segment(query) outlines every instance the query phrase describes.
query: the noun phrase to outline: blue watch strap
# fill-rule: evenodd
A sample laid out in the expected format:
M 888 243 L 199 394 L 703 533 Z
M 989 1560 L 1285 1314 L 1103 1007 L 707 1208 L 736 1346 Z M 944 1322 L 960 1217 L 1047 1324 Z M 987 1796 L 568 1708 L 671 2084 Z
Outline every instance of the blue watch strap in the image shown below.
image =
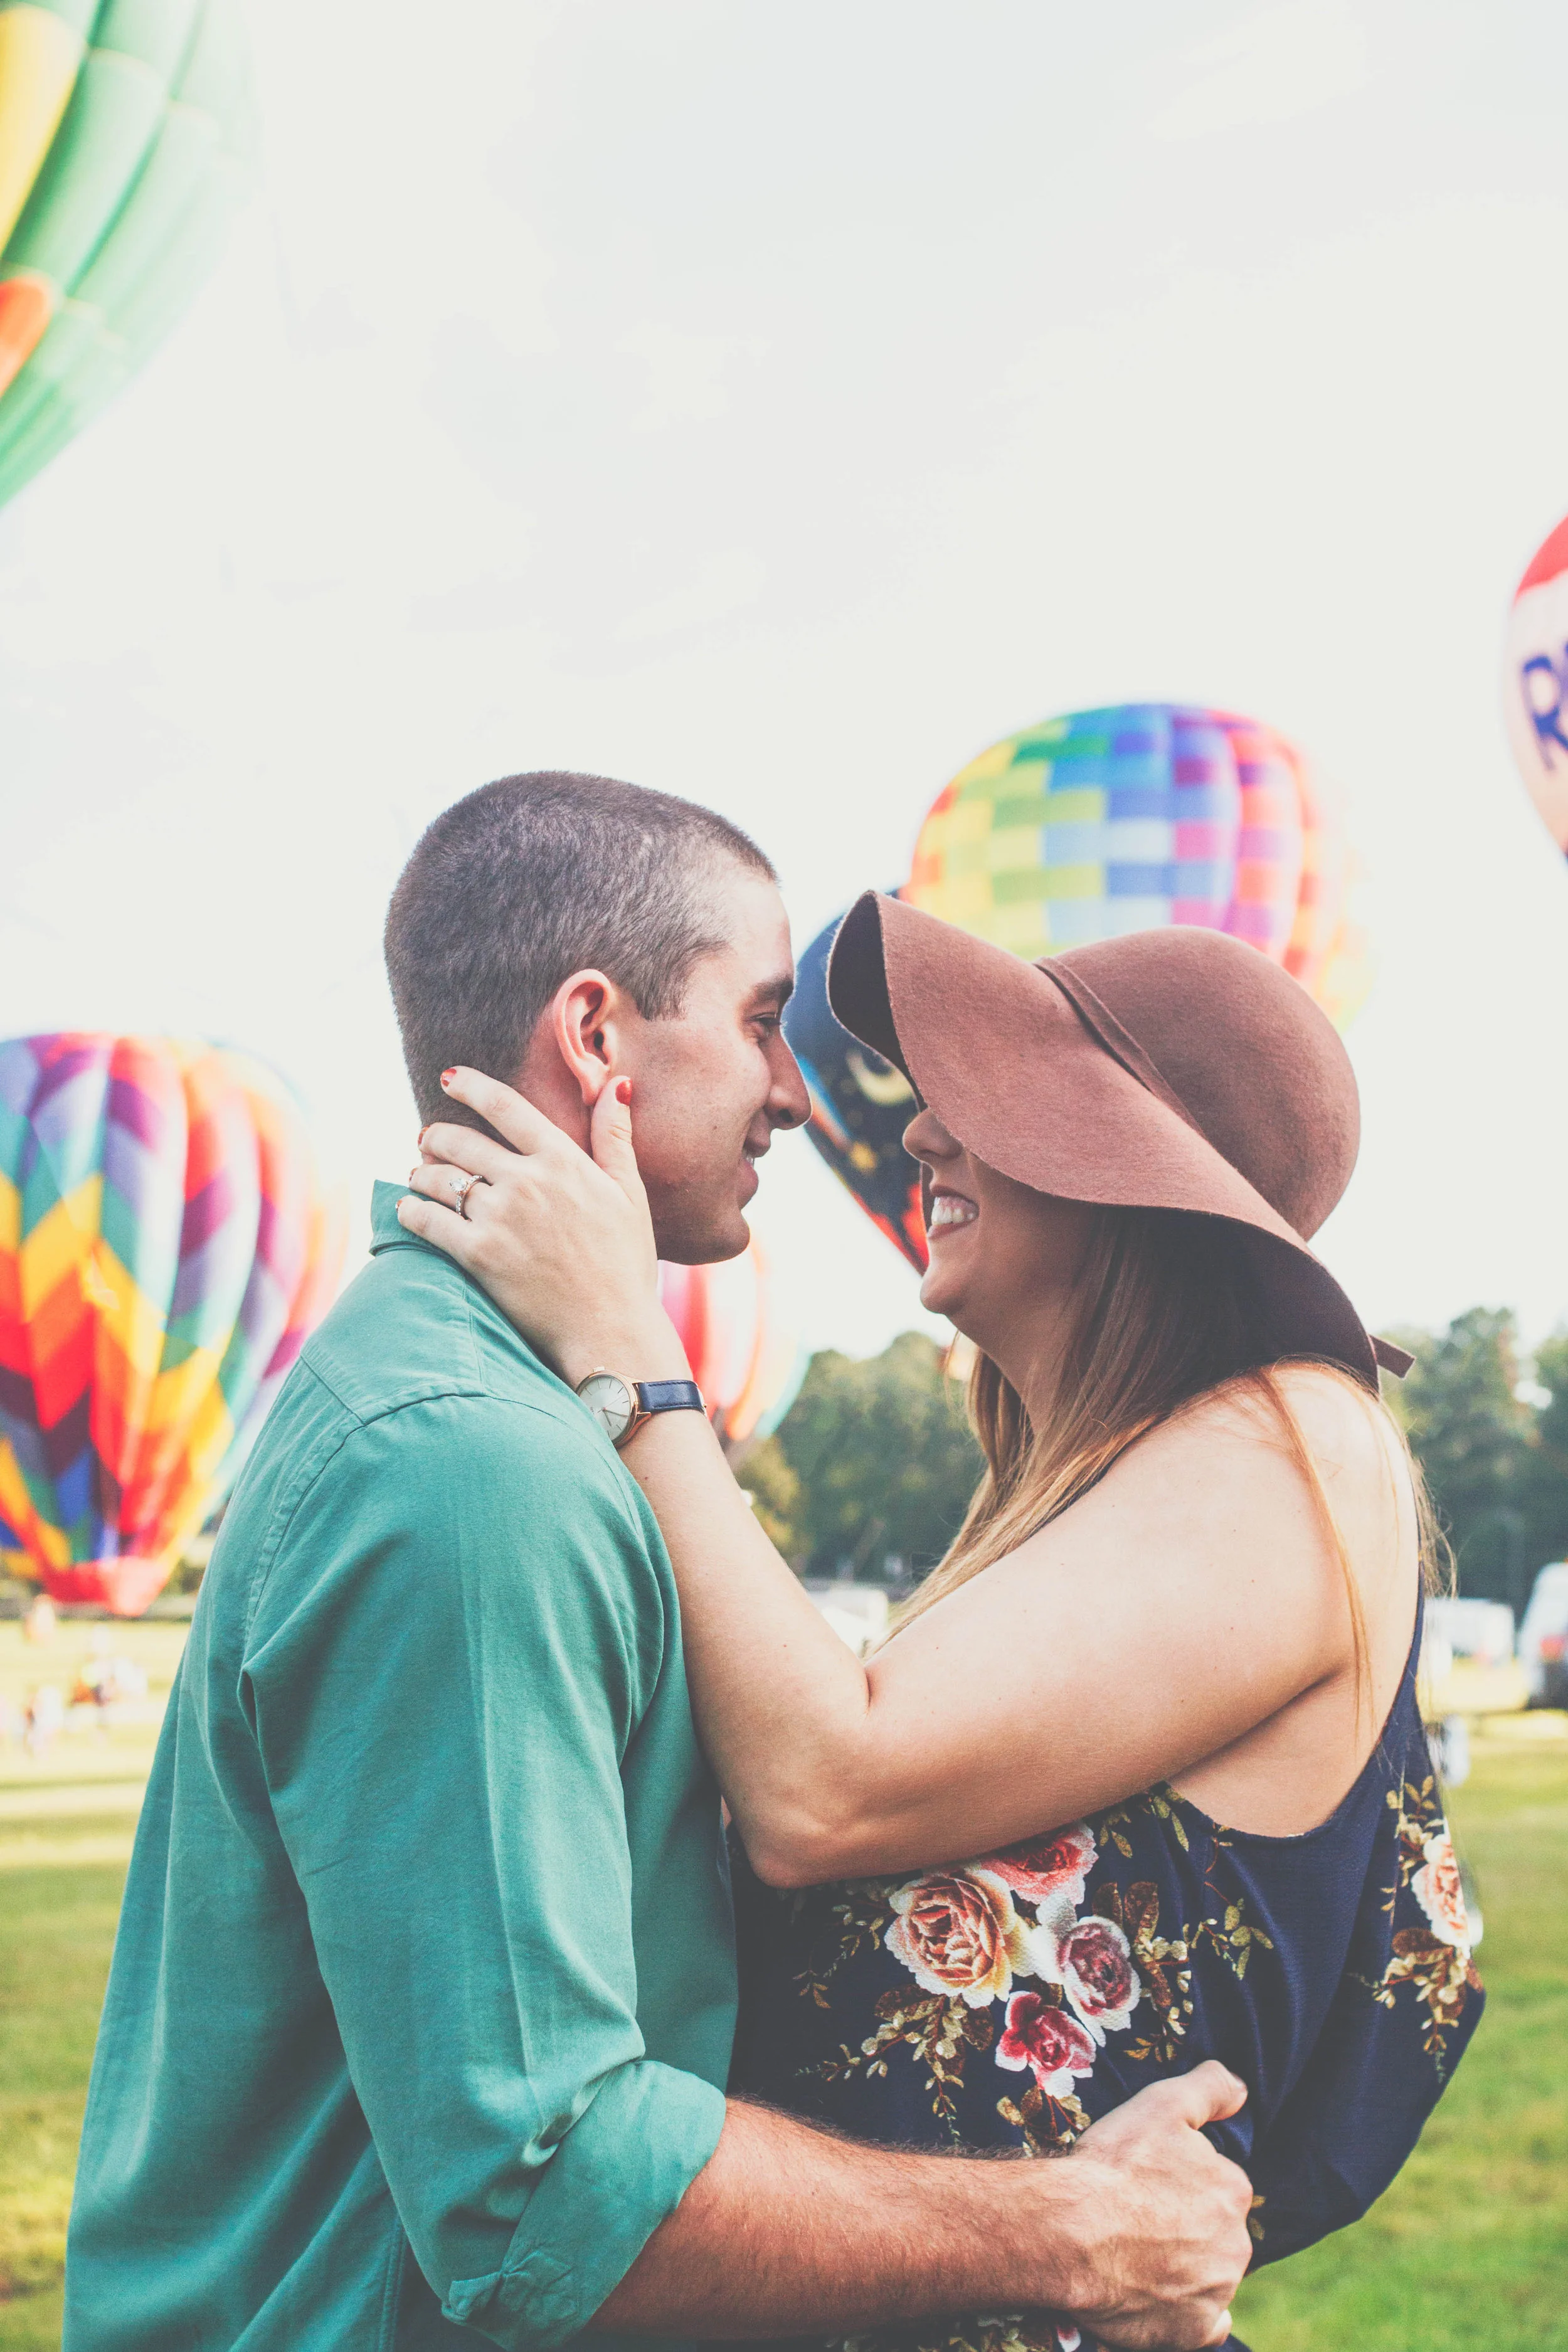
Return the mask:
M 692 1410 L 704 1414 L 706 1410 L 700 1387 L 692 1381 L 665 1381 L 636 1383 L 637 1401 L 642 1411 L 650 1414 L 678 1410 Z

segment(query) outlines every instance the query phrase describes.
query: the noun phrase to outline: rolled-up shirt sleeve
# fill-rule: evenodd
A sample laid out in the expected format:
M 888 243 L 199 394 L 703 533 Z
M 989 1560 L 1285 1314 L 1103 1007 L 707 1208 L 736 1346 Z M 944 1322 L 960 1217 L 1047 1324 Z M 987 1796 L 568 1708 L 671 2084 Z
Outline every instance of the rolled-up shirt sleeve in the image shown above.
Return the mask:
M 357 2095 L 415 2256 L 449 2317 L 507 2347 L 553 2347 L 584 2326 L 715 2149 L 724 2114 L 715 2084 L 647 2057 L 637 2021 L 632 1876 L 621 1771 L 659 1677 L 681 1669 L 636 1505 L 594 1433 L 503 1398 L 445 1396 L 405 1406 L 357 1429 L 310 1485 L 259 1575 L 247 1651 L 246 1703 Z

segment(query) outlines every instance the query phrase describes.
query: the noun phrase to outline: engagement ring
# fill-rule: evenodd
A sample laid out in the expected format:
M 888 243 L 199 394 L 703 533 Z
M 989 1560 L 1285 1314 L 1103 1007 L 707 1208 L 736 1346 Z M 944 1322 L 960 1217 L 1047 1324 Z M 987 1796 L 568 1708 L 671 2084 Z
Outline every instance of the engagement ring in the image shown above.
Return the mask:
M 453 1187 L 456 1206 L 459 1214 L 468 1220 L 467 1199 L 468 1193 L 476 1183 L 488 1182 L 486 1179 L 471 1173 L 466 1173 L 454 1179 Z

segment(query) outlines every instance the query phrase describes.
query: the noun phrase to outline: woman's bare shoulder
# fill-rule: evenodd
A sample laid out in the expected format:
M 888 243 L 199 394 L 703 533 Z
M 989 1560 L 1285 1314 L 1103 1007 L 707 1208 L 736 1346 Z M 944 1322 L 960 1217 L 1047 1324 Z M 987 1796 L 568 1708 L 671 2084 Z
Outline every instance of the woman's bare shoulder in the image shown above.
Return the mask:
M 1352 1559 L 1369 1568 L 1409 1549 L 1414 1529 L 1414 1498 L 1407 1461 L 1397 1432 L 1377 1397 L 1344 1374 L 1313 1362 L 1286 1362 L 1270 1367 L 1267 1379 L 1229 1381 L 1191 1401 L 1139 1441 L 1112 1470 L 1105 1484 L 1152 1495 L 1178 1487 L 1190 1497 L 1197 1514 L 1226 1521 L 1264 1515 L 1282 1536 L 1285 1521 L 1272 1517 L 1287 1504 L 1313 1553 L 1321 1549 L 1323 1499 Z
M 1293 1453 L 1279 1408 L 1282 1404 L 1322 1475 L 1386 1482 L 1389 1462 L 1401 1454 L 1399 1441 L 1382 1402 L 1357 1381 L 1328 1365 L 1304 1360 L 1269 1366 L 1263 1380 L 1241 1378 L 1197 1396 L 1173 1415 L 1166 1426 L 1174 1440 L 1200 1436 L 1206 1442 L 1254 1444 L 1261 1437 Z
M 1404 1449 L 1392 1418 L 1378 1397 L 1346 1374 L 1315 1362 L 1294 1362 L 1274 1367 L 1273 1378 L 1322 1475 L 1344 1481 L 1348 1486 L 1385 1489 L 1392 1470 L 1399 1486 L 1409 1484 Z
M 1266 1381 L 1234 1381 L 1194 1400 L 1165 1425 L 1166 1443 L 1174 1449 L 1186 1448 L 1215 1482 L 1216 1508 L 1222 1508 L 1219 1489 L 1227 1489 L 1241 1507 L 1268 1511 L 1270 1496 L 1297 1498 L 1291 1517 L 1308 1540 L 1308 1549 L 1326 1559 L 1336 1552 L 1352 1570 L 1364 1595 L 1393 1593 L 1407 1580 L 1403 1571 L 1415 1567 L 1418 1547 L 1415 1499 L 1407 1454 L 1395 1426 L 1378 1397 L 1346 1375 L 1319 1363 L 1298 1361 L 1273 1365 Z

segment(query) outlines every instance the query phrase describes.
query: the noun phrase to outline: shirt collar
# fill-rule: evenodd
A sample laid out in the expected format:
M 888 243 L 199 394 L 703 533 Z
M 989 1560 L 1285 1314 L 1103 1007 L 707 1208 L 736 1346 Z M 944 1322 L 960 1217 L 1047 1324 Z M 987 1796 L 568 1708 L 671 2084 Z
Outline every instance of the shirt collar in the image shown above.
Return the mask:
M 405 1229 L 395 1213 L 398 1202 L 411 1192 L 407 1185 L 376 1180 L 373 1188 L 371 1216 L 371 1254 L 374 1255 L 390 1247 L 404 1245 L 417 1247 L 428 1247 L 416 1235 Z

